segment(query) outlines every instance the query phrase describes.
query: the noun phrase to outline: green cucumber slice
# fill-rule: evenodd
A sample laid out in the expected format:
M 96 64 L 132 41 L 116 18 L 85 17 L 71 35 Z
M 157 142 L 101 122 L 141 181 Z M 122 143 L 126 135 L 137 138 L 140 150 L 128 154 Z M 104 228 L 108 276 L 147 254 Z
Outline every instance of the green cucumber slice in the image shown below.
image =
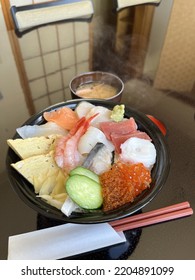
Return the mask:
M 77 167 L 71 171 L 69 175 L 72 176 L 78 174 L 78 175 L 82 175 L 86 176 L 95 181 L 98 183 L 100 183 L 99 178 L 99 176 L 93 172 L 88 169 L 81 166 L 79 166 Z
M 81 175 L 76 174 L 69 177 L 66 183 L 66 190 L 71 199 L 82 208 L 90 210 L 100 208 L 103 202 L 102 192 L 101 185 L 96 182 L 88 177 Z

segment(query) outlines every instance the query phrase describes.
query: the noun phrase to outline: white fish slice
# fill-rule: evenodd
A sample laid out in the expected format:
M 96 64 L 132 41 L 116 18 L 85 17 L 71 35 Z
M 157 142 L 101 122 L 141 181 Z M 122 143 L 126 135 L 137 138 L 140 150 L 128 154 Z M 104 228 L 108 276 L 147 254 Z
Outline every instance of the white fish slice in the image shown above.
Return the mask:
M 106 137 L 102 131 L 96 127 L 90 126 L 87 131 L 80 139 L 78 145 L 78 151 L 82 154 L 88 154 L 92 149 L 98 142 L 103 143 L 111 152 L 114 151 L 114 146 L 111 141 L 107 140 Z
M 102 143 L 97 143 L 95 146 L 88 155 L 84 162 L 82 166 L 89 169 L 99 175 L 107 171 L 111 168 L 112 161 L 113 159 L 113 155 L 111 151 Z
M 54 134 L 61 135 L 65 135 L 69 132 L 68 131 L 62 128 L 53 122 L 47 122 L 46 124 L 40 125 L 27 125 L 20 127 L 16 129 L 17 132 L 23 139 L 32 137 L 47 136 Z
M 99 128 L 99 123 L 102 122 L 111 121 L 111 115 L 112 111 L 107 108 L 106 108 L 102 106 L 96 106 L 90 110 L 86 116 L 86 118 L 89 118 L 97 114 L 99 114 L 91 121 L 90 125 Z
M 77 114 L 79 118 L 85 117 L 91 109 L 95 107 L 95 105 L 94 105 L 89 102 L 85 101 L 81 101 L 75 109 L 75 111 Z

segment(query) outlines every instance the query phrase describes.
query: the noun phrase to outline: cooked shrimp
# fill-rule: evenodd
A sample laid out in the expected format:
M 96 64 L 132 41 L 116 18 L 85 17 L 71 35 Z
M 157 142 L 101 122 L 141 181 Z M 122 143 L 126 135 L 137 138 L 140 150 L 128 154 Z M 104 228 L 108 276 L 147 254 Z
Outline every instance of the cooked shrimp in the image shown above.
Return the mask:
M 79 120 L 74 128 L 70 131 L 68 135 L 61 138 L 56 142 L 55 151 L 55 160 L 58 166 L 62 168 L 66 172 L 68 173 L 79 164 L 82 159 L 82 157 L 77 148 L 80 137 L 85 133 L 89 126 L 90 122 L 96 115 L 95 115 L 88 119 L 84 117 Z
M 59 138 L 56 140 L 55 151 L 54 157 L 57 164 L 60 168 L 63 168 L 64 164 L 64 156 L 63 158 L 64 149 L 67 139 L 68 141 L 69 136 L 65 136 L 60 138 Z
M 73 169 L 82 162 L 82 158 L 81 154 L 77 151 L 78 142 L 80 138 L 84 133 L 84 131 L 82 127 L 76 132 L 76 134 L 69 139 L 68 140 L 66 143 L 64 151 L 64 163 L 63 167 L 67 173 Z
M 85 119 L 83 116 L 77 123 L 75 127 L 70 130 L 69 134 L 56 140 L 55 151 L 55 160 L 57 164 L 60 168 L 63 168 L 64 166 L 64 152 L 66 144 L 66 143 L 76 132 L 79 128 L 81 126 L 82 126 L 85 121 Z

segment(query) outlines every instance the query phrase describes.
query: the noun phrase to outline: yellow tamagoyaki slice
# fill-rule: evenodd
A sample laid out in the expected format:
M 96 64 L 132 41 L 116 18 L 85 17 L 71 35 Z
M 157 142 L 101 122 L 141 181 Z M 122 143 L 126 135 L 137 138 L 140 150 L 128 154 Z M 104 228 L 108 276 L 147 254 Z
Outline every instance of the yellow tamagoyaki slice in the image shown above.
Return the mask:
M 54 177 L 58 175 L 60 169 L 57 165 L 54 158 L 54 153 L 52 150 L 50 153 L 43 155 L 39 155 L 30 157 L 11 164 L 12 167 L 16 170 L 34 186 L 35 193 L 39 193 L 44 183 L 49 185 L 48 179 L 46 178 L 51 177 L 54 183 Z M 61 184 L 64 186 L 65 181 L 61 180 Z
M 7 142 L 8 146 L 22 159 L 25 159 L 29 157 L 39 155 L 46 154 L 52 150 L 54 149 L 55 142 L 57 138 L 62 137 L 58 135 L 51 135 L 49 136 L 45 136 L 28 138 L 24 139 L 19 138 L 15 139 L 8 139 Z

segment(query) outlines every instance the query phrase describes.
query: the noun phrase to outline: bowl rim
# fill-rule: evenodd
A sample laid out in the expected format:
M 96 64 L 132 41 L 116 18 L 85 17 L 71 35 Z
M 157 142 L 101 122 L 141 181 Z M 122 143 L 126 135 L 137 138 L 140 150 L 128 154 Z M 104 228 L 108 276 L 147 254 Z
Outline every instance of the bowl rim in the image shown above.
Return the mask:
M 72 84 L 74 80 L 83 76 L 85 76 L 95 74 L 105 74 L 113 77 L 119 81 L 121 85 L 121 88 L 119 92 L 113 96 L 108 98 L 104 98 L 103 100 L 108 100 L 108 101 L 113 99 L 117 97 L 122 94 L 123 90 L 124 92 L 124 87 L 125 87 L 124 83 L 121 78 L 117 75 L 113 73 L 105 71 L 90 71 L 88 72 L 84 72 L 77 75 L 72 78 L 69 83 L 69 88 L 72 94 L 74 94 L 77 98 L 81 98 L 82 99 L 82 97 L 78 96 L 80 95 L 77 95 L 75 90 L 73 90 L 72 85 Z M 97 99 L 98 98 L 93 98 L 93 100 Z M 84 99 L 90 99 L 88 98 L 83 98 Z
M 33 191 L 28 189 L 33 187 L 30 183 L 12 168 L 11 165 L 13 159 L 18 158 L 16 161 L 20 159 L 18 157 L 11 148 L 8 148 L 6 159 L 6 166 L 9 180 L 13 189 L 23 201 L 26 204 L 39 213 L 49 218 L 66 222 L 82 224 L 90 224 L 107 222 L 123 218 L 133 214 L 145 207 L 151 200 L 153 200 L 163 187 L 167 179 L 169 173 L 171 160 L 168 146 L 165 138 L 157 126 L 143 113 L 132 108 L 127 105 L 125 111 L 127 116 L 132 115 L 136 115 L 136 121 L 139 125 L 141 120 L 145 128 L 148 126 L 152 128 L 152 132 L 155 132 L 155 139 L 149 132 L 149 136 L 159 144 L 161 148 L 161 154 L 166 161 L 166 164 L 162 164 L 158 159 L 154 167 L 154 172 L 160 168 L 160 173 L 156 180 L 157 188 L 155 185 L 145 192 L 145 191 L 132 203 L 121 207 L 115 210 L 105 213 L 97 211 L 92 211 L 84 214 L 76 213 L 70 217 L 66 217 L 61 211 L 49 205 L 44 201 L 39 198 L 37 198 L 33 188 Z M 23 125 L 32 124 L 44 124 L 43 113 L 47 111 L 57 110 L 59 108 L 65 106 L 75 109 L 78 104 L 84 100 L 79 99 L 75 99 L 57 103 L 46 108 L 30 117 Z M 100 99 L 84 99 L 87 101 L 97 106 L 100 105 L 105 106 L 109 108 L 113 108 L 113 106 L 121 104 Z M 16 132 L 12 139 L 21 138 Z M 163 176 L 161 176 L 161 172 L 163 172 Z

